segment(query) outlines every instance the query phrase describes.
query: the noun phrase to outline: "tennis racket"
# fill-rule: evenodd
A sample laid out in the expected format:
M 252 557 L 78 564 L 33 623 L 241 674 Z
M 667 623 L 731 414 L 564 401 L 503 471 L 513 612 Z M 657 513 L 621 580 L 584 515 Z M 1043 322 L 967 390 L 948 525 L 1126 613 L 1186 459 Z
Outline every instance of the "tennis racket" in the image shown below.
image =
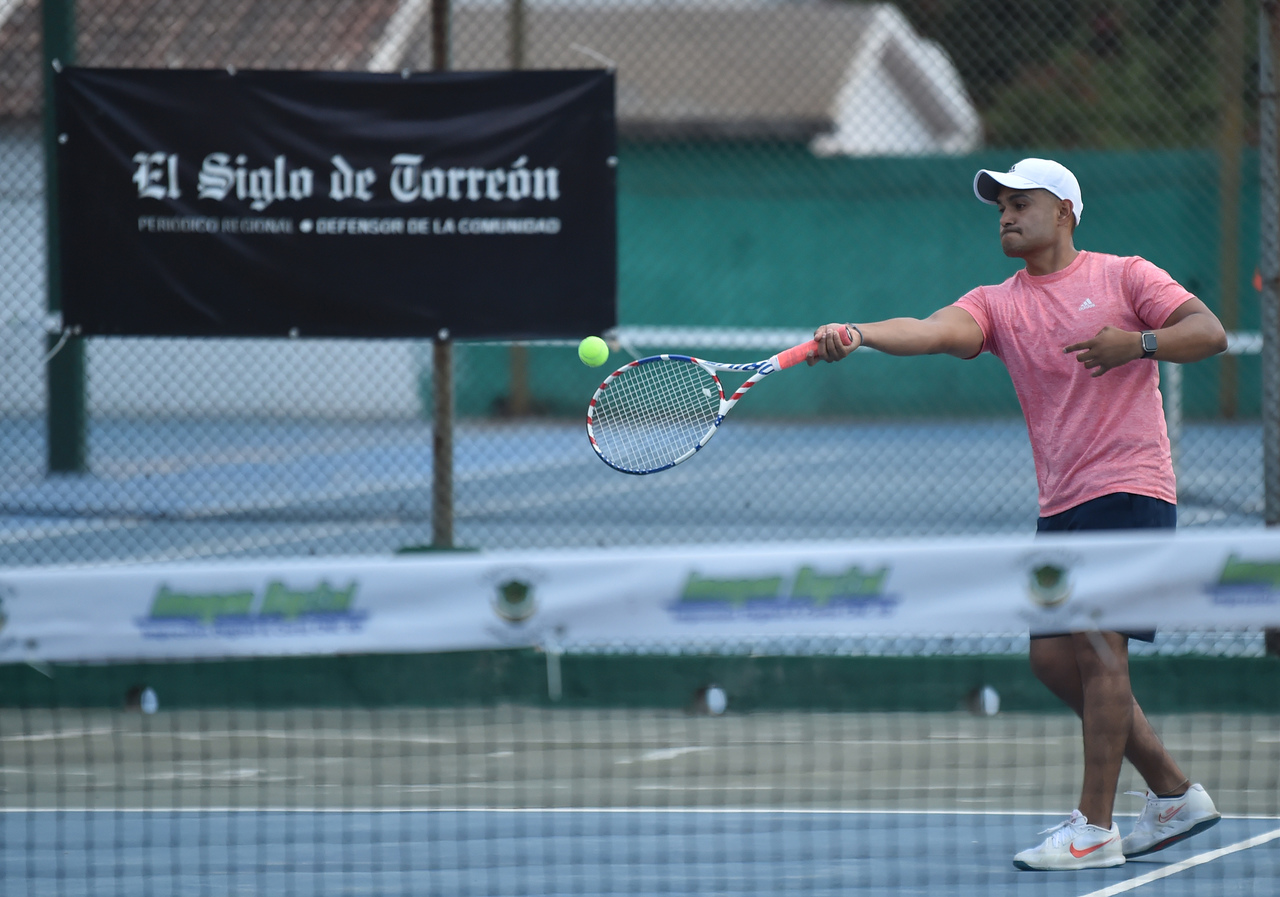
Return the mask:
M 607 465 L 624 473 L 642 475 L 666 470 L 690 458 L 711 439 L 730 410 L 748 391 L 768 375 L 804 362 L 810 352 L 817 352 L 817 340 L 811 340 L 763 360 L 745 364 L 728 364 L 675 354 L 661 354 L 635 360 L 611 373 L 593 394 L 587 413 L 587 435 L 594 450 Z M 727 400 L 717 372 L 741 372 L 752 374 Z

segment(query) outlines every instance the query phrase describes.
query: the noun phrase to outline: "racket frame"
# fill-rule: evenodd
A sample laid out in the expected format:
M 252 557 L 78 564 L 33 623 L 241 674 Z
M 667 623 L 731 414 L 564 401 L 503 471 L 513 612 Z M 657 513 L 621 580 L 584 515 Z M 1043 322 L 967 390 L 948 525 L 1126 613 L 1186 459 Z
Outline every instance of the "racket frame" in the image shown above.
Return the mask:
M 740 364 L 711 361 L 693 356 L 669 353 L 648 356 L 630 362 L 614 371 L 600 384 L 590 401 L 586 418 L 587 435 L 593 449 L 603 462 L 614 469 L 627 474 L 646 475 L 670 469 L 691 457 L 703 448 L 715 434 L 728 413 L 751 388 L 770 374 L 805 360 L 811 351 L 816 351 L 816 341 L 810 341 L 774 355 L 767 359 Z M 618 377 L 640 366 L 661 361 L 673 361 L 699 365 L 712 377 L 719 392 L 719 406 L 710 427 L 690 449 L 673 461 L 653 469 L 638 469 L 625 467 L 611 461 L 603 452 L 597 442 L 594 431 L 594 414 L 601 396 Z M 750 377 L 745 381 L 726 400 L 724 388 L 716 372 L 751 373 Z

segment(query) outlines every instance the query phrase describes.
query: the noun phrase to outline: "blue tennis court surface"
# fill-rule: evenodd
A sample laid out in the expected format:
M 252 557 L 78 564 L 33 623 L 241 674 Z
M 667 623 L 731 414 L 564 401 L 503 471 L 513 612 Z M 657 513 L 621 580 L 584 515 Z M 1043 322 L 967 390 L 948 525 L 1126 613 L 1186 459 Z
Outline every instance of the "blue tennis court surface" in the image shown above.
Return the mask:
M 1070 873 L 1020 873 L 1010 865 L 1013 853 L 1037 841 L 1036 832 L 1061 820 L 1050 816 L 675 809 L 367 812 L 264 811 L 232 809 L 196 811 L 57 811 L 0 813 L 0 884 L 5 894 L 92 897 L 103 894 L 205 895 L 209 894 L 458 895 L 607 895 L 809 894 L 859 896 L 1019 894 L 1061 897 L 1135 892 L 1152 897 L 1265 893 L 1257 885 L 1280 878 L 1280 819 L 1229 819 L 1188 842 L 1112 869 Z M 1273 839 L 1251 846 L 1242 846 L 1267 834 Z M 1125 831 L 1132 819 L 1117 819 Z
M 1192 714 L 1152 718 L 1168 747 L 1203 779 L 1226 819 L 1195 838 L 1114 869 L 1077 873 L 1019 873 L 1011 859 L 1063 819 L 1080 792 L 1079 725 L 1066 714 L 830 713 L 803 710 L 710 716 L 651 709 L 501 706 L 496 707 L 161 710 L 153 715 L 89 709 L 0 709 L 0 892 L 6 897 L 97 897 L 101 895 L 490 895 L 866 895 L 1009 894 L 1108 897 L 1111 889 L 1139 879 L 1143 895 L 1273 895 L 1280 876 L 1280 814 L 1276 814 L 1277 718 L 1262 714 Z M 1127 834 L 1142 800 L 1121 794 L 1116 801 L 1118 827 Z M 1126 766 L 1119 791 L 1140 786 Z

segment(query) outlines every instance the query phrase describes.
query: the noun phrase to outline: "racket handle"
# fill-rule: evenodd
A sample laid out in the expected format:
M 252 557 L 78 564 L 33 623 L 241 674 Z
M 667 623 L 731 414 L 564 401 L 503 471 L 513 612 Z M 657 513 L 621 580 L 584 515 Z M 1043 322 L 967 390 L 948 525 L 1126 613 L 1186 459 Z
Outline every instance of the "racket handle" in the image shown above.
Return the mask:
M 776 369 L 785 369 L 806 361 L 811 352 L 816 356 L 818 345 L 818 340 L 814 339 L 774 355 L 770 360 Z M 850 345 L 852 341 L 849 337 L 847 329 L 842 336 L 842 342 L 846 345 Z
M 811 340 L 805 343 L 798 345 L 779 353 L 770 359 L 776 369 L 785 369 L 805 362 L 810 352 L 816 354 L 818 346 L 817 340 Z

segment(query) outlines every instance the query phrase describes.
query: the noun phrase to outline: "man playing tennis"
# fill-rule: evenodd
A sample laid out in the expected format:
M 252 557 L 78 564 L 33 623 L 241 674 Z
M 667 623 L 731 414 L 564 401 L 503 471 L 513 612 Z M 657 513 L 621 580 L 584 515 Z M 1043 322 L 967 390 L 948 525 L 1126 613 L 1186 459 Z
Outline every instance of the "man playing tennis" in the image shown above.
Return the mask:
M 1007 256 L 1023 259 L 1026 267 L 1000 285 L 979 287 L 924 319 L 899 318 L 864 324 L 833 323 L 817 328 L 818 349 L 808 363 L 840 361 L 863 345 L 897 356 L 947 353 L 967 360 L 987 350 L 1001 359 L 1009 371 L 1027 423 L 1039 485 L 1039 532 L 1176 527 L 1175 481 L 1158 384 L 1158 360 L 1187 364 L 1220 353 L 1228 347 L 1224 329 L 1209 307 L 1146 259 L 1076 250 L 1073 237 L 1084 207 L 1075 175 L 1056 161 L 1023 159 L 1007 172 L 979 171 L 973 185 L 979 200 L 998 206 L 1001 248 Z M 1153 633 L 1033 633 L 1029 658 L 1035 675 L 1082 719 L 1085 769 L 1079 807 L 1040 844 L 1013 857 L 1019 869 L 1060 870 L 1113 866 L 1184 839 L 1218 822 L 1219 814 L 1206 791 L 1189 780 L 1163 746 L 1132 695 L 1128 669 L 1128 638 L 1153 639 Z M 1132 833 L 1121 839 L 1112 815 L 1122 758 L 1127 757 L 1147 782 L 1146 805 Z

